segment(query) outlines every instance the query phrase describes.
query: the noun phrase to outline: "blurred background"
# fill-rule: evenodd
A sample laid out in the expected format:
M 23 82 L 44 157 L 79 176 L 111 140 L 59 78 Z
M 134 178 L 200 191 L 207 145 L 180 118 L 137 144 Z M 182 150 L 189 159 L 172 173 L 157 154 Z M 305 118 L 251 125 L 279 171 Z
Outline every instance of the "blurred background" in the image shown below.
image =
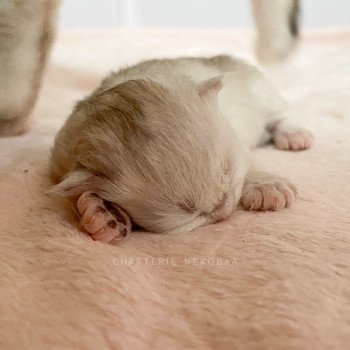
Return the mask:
M 61 9 L 60 24 L 60 30 L 107 28 L 112 27 L 157 27 L 190 28 L 239 28 L 246 29 L 252 27 L 252 19 L 249 9 L 249 0 L 65 0 Z M 302 6 L 302 24 L 304 28 L 322 28 L 350 26 L 350 0 L 301 0 Z

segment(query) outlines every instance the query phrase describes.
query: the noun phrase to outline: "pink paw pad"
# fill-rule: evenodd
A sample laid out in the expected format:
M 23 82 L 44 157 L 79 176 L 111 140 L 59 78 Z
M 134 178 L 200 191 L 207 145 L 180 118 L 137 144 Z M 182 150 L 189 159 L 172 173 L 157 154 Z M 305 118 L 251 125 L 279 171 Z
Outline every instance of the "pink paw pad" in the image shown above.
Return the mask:
M 273 139 L 277 149 L 283 150 L 287 150 L 298 151 L 308 149 L 311 145 L 313 141 L 313 136 L 309 131 L 301 129 L 302 130 L 284 131 L 276 131 Z
M 297 196 L 297 191 L 295 187 L 291 184 L 286 181 L 285 182 L 281 181 L 282 182 L 270 183 L 253 183 L 246 186 L 242 194 L 241 201 L 243 206 L 246 210 L 261 211 L 278 211 L 286 207 L 288 207 L 293 203 Z
M 91 192 L 84 192 L 79 198 L 77 202 L 77 208 L 81 216 L 80 223 L 84 230 L 91 236 L 93 240 L 98 240 L 104 242 L 108 242 L 114 239 L 120 239 L 128 234 L 131 230 L 131 223 L 130 218 L 126 212 L 116 205 L 106 201 Z

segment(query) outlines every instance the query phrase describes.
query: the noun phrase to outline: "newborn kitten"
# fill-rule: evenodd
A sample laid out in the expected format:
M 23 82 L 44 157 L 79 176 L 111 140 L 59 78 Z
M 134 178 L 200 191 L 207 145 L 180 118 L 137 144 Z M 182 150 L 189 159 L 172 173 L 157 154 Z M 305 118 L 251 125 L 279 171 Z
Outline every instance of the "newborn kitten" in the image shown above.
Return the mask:
M 279 149 L 296 151 L 308 148 L 312 140 L 311 134 L 305 130 L 292 126 L 284 116 L 285 103 L 258 70 L 242 61 L 225 56 L 209 58 L 189 58 L 148 61 L 109 75 L 93 93 L 77 105 L 56 138 L 52 153 L 51 166 L 52 174 L 58 183 L 53 190 L 76 202 L 82 227 L 95 239 L 106 241 L 123 236 L 130 230 L 130 220 L 150 231 L 161 233 L 181 232 L 191 230 L 199 226 L 226 219 L 240 202 L 247 210 L 278 210 L 290 205 L 296 196 L 296 189 L 287 180 L 261 171 L 249 158 L 249 150 L 271 139 Z

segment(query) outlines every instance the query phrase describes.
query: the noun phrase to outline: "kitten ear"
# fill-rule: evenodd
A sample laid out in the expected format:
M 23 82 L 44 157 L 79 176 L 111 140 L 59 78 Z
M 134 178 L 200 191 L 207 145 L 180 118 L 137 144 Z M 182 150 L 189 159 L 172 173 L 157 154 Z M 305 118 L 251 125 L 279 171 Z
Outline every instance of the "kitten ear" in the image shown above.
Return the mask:
M 70 172 L 65 176 L 61 182 L 56 185 L 50 190 L 47 192 L 65 197 L 71 197 L 78 196 L 84 192 L 90 190 L 90 191 L 94 190 L 94 180 L 95 176 L 89 172 L 84 170 L 75 170 Z
M 203 97 L 207 95 L 212 92 L 216 94 L 222 89 L 223 85 L 223 76 L 221 75 L 210 79 L 206 80 L 199 85 L 198 90 L 199 95 Z

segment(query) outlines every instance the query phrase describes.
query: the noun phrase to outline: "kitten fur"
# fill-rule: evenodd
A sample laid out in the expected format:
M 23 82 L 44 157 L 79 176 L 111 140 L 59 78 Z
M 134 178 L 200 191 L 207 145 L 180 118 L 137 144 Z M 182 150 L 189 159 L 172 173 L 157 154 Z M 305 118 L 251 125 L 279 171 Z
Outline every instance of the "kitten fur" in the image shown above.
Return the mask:
M 257 171 L 249 158 L 249 149 L 257 146 L 272 137 L 284 135 L 288 141 L 290 126 L 281 120 L 286 104 L 264 77 L 256 68 L 240 60 L 224 56 L 210 58 L 187 58 L 147 61 L 109 75 L 93 93 L 77 105 L 56 138 L 52 152 L 51 165 L 52 175 L 59 184 L 54 188 L 55 192 L 67 197 L 75 198 L 84 192 L 91 191 L 106 200 L 117 204 L 128 212 L 134 222 L 148 230 L 161 233 L 182 232 L 227 218 L 241 200 L 247 209 L 264 210 L 277 210 L 281 207 L 289 205 L 296 191 L 286 180 Z M 308 147 L 302 143 L 304 138 L 300 137 L 298 149 Z M 294 131 L 300 136 L 299 128 Z

